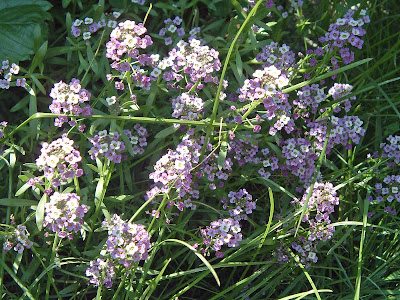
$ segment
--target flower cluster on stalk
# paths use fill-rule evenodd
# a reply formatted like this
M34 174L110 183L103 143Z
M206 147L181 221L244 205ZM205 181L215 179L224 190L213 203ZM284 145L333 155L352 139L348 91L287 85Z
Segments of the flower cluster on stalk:
M332 238L333 232L335 231L334 227L330 225L331 221L330 216L335 210L335 206L339 205L339 199L336 194L336 192L332 184L328 182L326 183L322 183L316 182L311 195L306 204L308 193L310 188L307 188L304 195L298 203L303 207L307 204L308 212L304 214L302 222L308 223L310 231L308 237L309 242L317 240L325 241ZM297 203L297 201L293 201L293 203Z
M328 31L324 36L319 38L319 42L323 43L327 43L326 51L332 51L337 48L343 62L346 65L354 61L354 52L349 47L350 45L359 49L361 49L364 42L362 38L366 32L362 26L370 21L369 17L366 13L365 8L360 11L358 19L353 18L358 9L356 6L354 9L350 9L344 16L343 18L338 18L336 22L331 24ZM336 60L332 61L334 69L339 67Z
M12 249L16 252L21 253L23 252L25 248L30 249L33 244L33 243L29 238L30 234L27 229L26 226L22 225L18 225L10 234L6 234L6 240L3 244L3 252L7 252Z
M387 142L384 142L380 144L380 148L382 149L382 157L384 158L388 158L392 160L398 165L400 162L400 136L395 135L395 136L390 135L387 139Z
M137 86L146 90L150 89L151 81L155 80L157 76L148 76L146 70L141 67L154 66L157 59L158 55L153 55L141 53L146 48L153 44L153 42L150 36L146 34L147 30L142 23L137 24L133 21L127 20L124 22L119 23L117 27L111 32L109 41L106 45L107 50L106 57L112 60L111 67L120 73L116 76L123 80L115 81L115 88L118 90L124 90L125 86L124 81L128 82L128 86L131 82ZM112 78L112 74L107 76L110 81Z
M237 192L231 191L227 194L229 199L225 198L221 199L221 203L223 203L223 209L227 210L229 207L229 214L233 219L238 221L243 220L247 220L247 215L251 214L256 207L256 203L253 199L252 195L248 193L246 189L241 189Z
M8 60L4 60L0 69L0 73L3 77L3 79L0 79L0 89L9 89L13 76L18 74L20 70L20 68L17 64L13 63L12 63L10 67L10 63ZM16 86L20 86L24 88L26 80L25 78L18 78L16 81Z
M95 286L104 286L107 288L111 288L113 284L113 281L116 277L115 269L114 265L111 261L100 258L96 258L98 259L90 261L89 265L90 267L86 269L86 276L91 277L89 283Z
M210 223L210 225L205 228L201 229L201 233L203 237L203 243L205 247L200 249L201 252L207 255L210 255L210 249L216 252L215 253L216 257L222 258L224 254L221 250L224 245L226 245L229 247L235 247L239 246L239 242L242 240L241 227L238 220L235 220L231 218L227 218L225 219L219 219Z
M94 159L97 157L103 157L108 159L116 163L121 163L123 151L126 149L125 143L122 141L121 135L117 131L108 133L108 130L102 130L97 133L94 137L89 139L89 140L93 145L89 151L91 158ZM134 125L134 130L127 130L129 129L124 130L125 135L126 134L132 145L132 149L134 154L142 154L144 151L143 147L147 145L146 137L147 135L147 130L143 127L138 124Z
M169 45L172 44L173 40L172 38L176 36L182 37L181 36L185 35L185 31L183 26L179 26L182 24L182 19L177 16L174 19L168 18L164 21L165 27L161 28L159 32L160 36L164 37L164 41L165 45Z
M114 28L118 25L116 20L121 14L116 11L111 14L107 14L103 17L97 22L94 21L93 18L87 17L83 19L76 19L73 23L71 29L71 33L76 39L82 35L82 39L86 41L90 40L93 34L99 30L103 28Z
M92 260L86 270L86 276L91 277L89 281L92 285L99 286L103 285L108 288L112 288L113 281L116 277L116 270L128 268L134 263L148 259L148 252L151 247L150 240L150 236L143 225L136 224L131 222L124 221L121 217L114 213L110 220L105 219L102 224L107 229L108 235L105 248L105 257Z
M170 51L167 57L163 58L158 64L157 68L163 71L163 78L167 83L168 89L180 89L180 87L174 85L181 81L185 76L187 83L184 88L189 91L196 83L198 91L202 89L205 83L219 84L219 78L213 74L221 69L221 63L218 57L219 52L207 46L202 46L200 40L192 39L188 42L181 40L177 44L177 46ZM204 83L200 83L202 80Z
M55 84L50 93L50 97L53 99L52 104L48 107L52 113L59 114L68 114L74 116L69 119L67 115L59 115L55 120L54 125L58 127L62 127L65 122L68 122L71 127L77 124L75 117L83 116L88 116L94 114L90 105L83 106L83 103L90 101L91 93L85 89L83 89L78 79L73 78L69 84L65 83L61 81Z
M383 203L387 205L384 209L385 212L388 212L395 216L397 212L395 208L393 208L394 204L393 203L400 202L400 175L387 175L382 181L375 184L375 191L376 195L375 199L371 196L371 200L376 200L377 203Z
M82 158L79 151L73 147L74 141L70 139L65 135L62 136L49 144L46 142L42 144L41 153L35 164L44 172L44 177L51 181L52 186L55 187L66 184L70 178L79 177L83 175L83 170L77 167Z
M173 110L172 117L177 118L184 120L197 120L201 118L201 114L204 106L204 101L200 98L195 96L188 93L183 93L172 100L172 106ZM175 124L174 127L179 127L179 124Z
M181 210L185 207L196 208L196 206L191 202L192 198L198 199L199 193L197 189L193 187L193 178L191 171L194 166L199 163L199 159L202 147L196 140L191 139L191 135L186 135L178 145L175 150L170 150L157 161L154 167L154 172L150 173L149 178L154 181L154 185L146 194L146 199L151 199L159 193L162 192L167 192L172 188L176 189L180 203L170 203L176 205Z
M58 235L61 238L68 237L71 241L73 238L73 233L80 231L84 222L83 218L89 208L83 204L80 205L80 197L74 193L62 193L56 192L50 196L50 201L45 204L45 216L43 224L47 228Z

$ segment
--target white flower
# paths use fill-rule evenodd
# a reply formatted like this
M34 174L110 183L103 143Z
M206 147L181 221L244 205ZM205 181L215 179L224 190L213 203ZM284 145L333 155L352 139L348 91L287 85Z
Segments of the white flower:
M100 145L100 147L99 152L102 153L106 153L108 150L108 144L106 143L104 143Z
M83 39L86 40L90 39L91 35L91 33L89 32L84 32L83 35Z
M130 139L131 144L132 144L136 145L138 142L139 138L136 136L132 136Z
M169 31L173 33L176 31L177 27L173 24L172 24L167 28L168 30Z
M289 51L290 49L290 47L285 44L283 44L279 49L279 51L283 54Z
M133 36L129 34L127 35L126 35L124 40L124 44L131 48L135 47L136 46L138 41L137 37L133 37Z
M178 170L183 170L185 167L185 161L181 160L176 160L175 163L175 168Z
M83 22L82 20L78 19L76 19L73 24L73 26L77 27L81 25Z
M154 61L152 62L158 62L159 61L160 55L158 54L153 54L151 56L150 54L150 58Z
M262 77L264 74L265 73L261 70L256 70L253 74L252 76L255 78L262 78Z
M114 96L106 98L107 104L110 106L116 103L117 101L116 96Z
M162 72L160 69L156 68L154 69L153 70L150 75L154 77L158 77Z
M228 232L230 228L230 225L224 221L223 221L219 229L223 232Z
M115 28L117 26L117 22L113 20L109 20L107 24L107 27L111 28Z
M46 161L47 165L53 168L55 168L57 165L59 161L59 158L57 156L53 155L52 155L48 157Z
M106 137L108 133L107 134L107 130L103 130L98 132L98 136L101 138Z
M72 104L78 104L79 102L79 96L77 94L71 93L70 95L69 93L68 101Z
M84 20L84 23L87 25L89 25L93 23L93 19L88 17L87 16Z

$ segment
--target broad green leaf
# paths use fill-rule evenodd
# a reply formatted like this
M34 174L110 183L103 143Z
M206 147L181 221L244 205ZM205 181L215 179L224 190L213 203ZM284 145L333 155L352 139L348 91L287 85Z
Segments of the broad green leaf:
M48 20L52 17L47 11L52 5L47 1L21 0L2 0L0 3L0 38L2 45L0 48L0 62L7 59L11 62L17 62L29 59L29 56L34 53L34 41L33 36L39 29L43 32L41 28L45 28L44 20Z

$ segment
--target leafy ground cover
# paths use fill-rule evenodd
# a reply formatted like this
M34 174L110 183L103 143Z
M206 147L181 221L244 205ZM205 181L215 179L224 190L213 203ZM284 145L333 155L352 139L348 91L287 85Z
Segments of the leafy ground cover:
M399 35L396 25L400 10L395 1L269 1L205 0L155 1L137 0L61 1L5 0L0 3L1 44L0 97L0 169L2 181L0 188L1 244L0 275L1 297L7 299L400 299L399 223L400 197L400 155L398 67Z

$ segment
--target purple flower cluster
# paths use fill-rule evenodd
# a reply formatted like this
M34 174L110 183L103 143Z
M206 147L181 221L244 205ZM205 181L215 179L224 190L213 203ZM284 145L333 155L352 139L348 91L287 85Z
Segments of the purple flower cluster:
M163 58L158 64L158 69L163 70L164 71L163 78L167 83L168 89L179 89L179 87L175 87L173 83L179 82L186 76L188 84L187 82L185 89L190 90L196 82L202 80L206 83L211 83L218 84L220 79L216 76L213 76L213 73L220 70L221 63L218 57L219 52L207 46L202 46L200 41L196 39L191 39L188 43L182 40L178 42L177 46L170 51L167 57ZM200 82L197 86L198 90L203 89L204 84ZM172 71L168 71L170 67Z
M361 27L365 24L371 22L367 14L366 16L366 10L362 9L360 12L360 16L356 21L353 17L358 8L354 9L351 9L345 14L343 18L338 18L335 23L331 24L328 31L325 36L319 38L319 42L323 43L327 42L328 46L325 51L332 51L336 48L339 48L339 53L342 59L344 64L348 64L354 61L354 52L349 49L349 44L354 47L361 49L364 42L361 37L367 32ZM334 69L338 68L337 61L332 61Z
M97 157L103 157L107 158L115 163L120 163L122 158L121 152L125 149L125 145L120 136L118 132L108 133L106 129L98 132L93 138L89 138L89 141L94 145L89 151L90 156L93 160ZM137 144L139 141L139 137L132 135L131 142L132 143L136 142ZM139 148L137 151L140 152Z
M183 27L178 27L182 24L182 19L176 16L173 20L170 18L166 18L168 19L164 20L165 27L161 28L160 32L159 30L159 35L165 37L164 39L165 45L169 45L172 44L172 37L178 36L180 37L184 35L185 35L185 31ZM167 36L167 37L164 36L168 35Z
M117 25L116 19L120 16L120 13L115 11L111 14L105 14L105 16L98 21L100 22L94 22L93 18L87 17L83 20L77 18L73 23L71 29L71 33L75 38L82 36L83 40L87 41L91 38L93 33L97 32L99 29L108 27L109 28L115 28Z
M193 95L187 93L183 93L176 98L172 99L172 106L173 110L172 117L177 118L184 120L196 120L201 119L201 113L203 109L204 105L204 101L200 98ZM176 128L180 126L179 124L176 124Z
M8 60L4 60L0 69L0 75L3 75L3 79L0 79L0 89L9 89L10 85L11 80L12 82L13 75L17 75L20 71L20 67L14 63L12 63L10 68L10 64ZM24 78L21 78L17 79L16 85L19 86L24 87L25 85L26 79Z
M107 288L111 288L113 284L113 279L115 279L116 275L114 267L114 264L107 260L102 259L98 258L95 260L90 261L90 267L86 269L86 276L90 278L89 282L95 286L103 286L103 285Z
M234 137L229 143L228 154L234 158L241 167L247 163L255 163L255 164L259 163L260 159L256 157L259 150L258 145L258 141L252 138L250 133L242 138Z
M256 56L256 60L260 62L264 62L263 68L274 66L279 70L284 70L294 66L295 62L295 53L289 49L291 48L285 44L279 47L277 42L272 42L263 48L261 53Z
M255 71L253 75L254 79L246 79L243 86L238 91L239 95L237 99L241 102L250 101L262 101L266 110L264 114L257 118L260 122L263 119L267 119L271 124L269 131L270 135L275 135L279 131L283 129L288 133L293 132L295 123L291 117L291 107L288 101L289 95L281 92L280 89L288 85L289 81L285 73L273 66L269 66Z
M137 123L132 130L126 129L125 128L124 132L127 136L129 138L130 142L132 145L133 154L142 154L144 153L144 149L143 147L147 146L147 140L146 138L148 134L147 130L144 127Z
M282 158L285 159L285 163L281 167L282 170L288 170L292 174L299 178L300 182L304 183L305 186L309 184L312 177L316 169L315 166L315 162L319 155L319 153L317 153L309 140L302 138L291 138L283 141L282 154Z
M280 15L284 18L286 18L291 14L295 12L300 8L298 7L302 7L303 3L303 1L302 0L298 0L296 1L287 1L286 5L290 4L290 8L286 11L282 5L278 5L277 8L278 11L283 13Z
M307 85L301 88L297 93L298 99L293 100L293 106L295 106L295 114L297 114L297 118L300 116L305 118L309 117L309 110L313 114L318 112L318 108L321 102L325 100L327 96L324 92L324 90L320 88L318 84L313 84L311 85Z
M5 121L1 121L3 122L0 122L0 138L4 137L5 133L4 135L4 131L8 124L9 123Z
M83 217L87 213L88 209L86 205L79 203L80 197L74 193L62 193L56 192L50 196L50 202L45 204L45 216L43 225L55 233L57 233L59 237L63 238L68 236L68 239L72 240L73 236L72 232L78 232L84 223Z
M218 165L218 156L213 149L213 145L208 142L207 149L210 153L206 154L206 159L202 163L199 170L196 173L196 177L199 179L204 178L210 190L216 190L218 186L218 188L222 188L225 184L225 182L229 177L232 172L233 162L230 157L226 157L226 158L221 168ZM203 145L203 139L201 144Z
M325 241L332 238L335 228L330 225L331 221L330 216L335 210L335 206L339 205L339 199L336 195L336 191L331 183L320 183L316 182L311 195L307 204L308 212L303 217L302 222L305 222L309 224L310 231L307 239L310 241L320 240ZM305 193L299 202L302 207L306 204L307 195L309 191L308 187ZM291 203L295 203L298 201L294 201Z
M154 172L150 173L149 178L153 180L155 184L146 194L146 199L152 198L160 192L167 192L173 187L178 193L178 198L182 201L176 205L181 210L185 207L190 207L195 210L196 206L191 202L191 198L199 199L199 191L193 187L193 177L191 173L193 167L198 164L202 148L200 144L194 140L190 138L190 134L183 137L183 138L181 143L177 146L175 151L170 150L155 163Z
M28 250L33 244L33 242L29 240L30 233L27 230L26 226L20 225L18 225L11 234L6 234L7 238L3 245L3 252L7 252L13 248L15 252L22 253L26 247Z
M127 20L125 22L119 23L117 27L113 29L110 35L110 40L106 45L107 48L106 57L114 61L111 65L111 67L119 72L118 77L122 74L123 78L127 80L129 85L132 81L139 87L146 90L150 89L150 82L156 80L156 73L150 76L144 75L147 71L141 68L145 66L154 66L158 55L140 54L141 51L153 44L153 42L150 36L145 34L147 30L142 23L137 24L133 21ZM116 89L121 90L125 89L123 81L116 81L115 84ZM110 75L106 77L111 80L113 76ZM126 78L125 78L127 74L130 75Z
M383 180L383 181L375 184L376 193L379 195L375 198L378 203L385 201L390 202L390 203L394 200L395 200L400 203L400 175L387 175Z
M265 178L269 178L272 174L266 169L268 168L274 171L279 169L279 160L276 156L272 154L268 148L264 148L260 150L263 156L263 158L258 162L263 165L262 166L258 171L258 172L261 176Z
M272 65L263 69L259 69L254 72L251 79L246 79L243 86L238 90L239 94L238 98L240 102L245 102L246 100L252 102L256 100L269 98L275 96L278 98L276 94L278 90L288 85L289 81L285 74L279 69ZM279 104L281 99L276 99Z
M388 158L393 159L396 164L400 164L400 136L394 136L390 135L387 139L387 140L386 144L385 142L380 144L380 148L382 149L382 157L384 158Z
M108 229L108 238L106 244L106 250L112 259L116 261L120 264L126 267L130 266L132 262L137 262L141 260L146 260L148 257L148 251L151 247L150 242L150 237L143 225L139 225L134 223L130 223L122 220L118 215L114 214L110 220L103 221L103 226Z
M291 243L290 248L295 251L294 254L297 261L300 262L307 270L311 265L312 263L316 263L318 260L317 252L317 248L318 242L310 241L305 238L301 236L297 236L297 241ZM278 262L289 262L292 256L289 249L284 245L283 245L276 249L275 256ZM297 265L297 263L294 264Z
M36 161L36 165L40 168L39 169L44 171L44 176L49 180L51 180L52 185L55 187L66 184L69 178L74 178L74 176L80 177L83 173L82 169L78 168L78 164L82 159L79 151L73 147L74 141L70 139L64 134L62 137L57 139L51 143L43 143L41 150L41 154Z
M266 0L265 6L270 8L274 5L274 1L270 0ZM255 0L247 0L248 4L249 2L250 7L254 7L257 1Z
M229 247L235 247L239 246L239 242L242 240L241 227L238 221L231 218L221 219L211 222L209 226L201 230L201 233L203 237L203 241L205 248L201 248L200 250L203 254L210 255L209 250L211 249L216 252L216 256L220 258L224 256L223 252L219 250L221 250L222 246L226 245Z
M328 142L327 147L326 153L330 153L331 150L335 145L340 144L344 146L348 149L352 149L351 148L350 140L357 145L360 141L360 137L364 135L366 131L362 126L363 122L359 118L358 116L345 116L342 118L332 116L331 119L332 126ZM306 125L310 128L309 134L311 136L315 136L317 140L314 143L316 149L321 150L326 139L327 135L328 123L328 119L323 118L313 122L311 122Z
M229 213L232 218L237 221L243 220L247 220L247 215L252 213L252 212L256 207L256 203L251 199L253 199L252 195L248 193L246 189L241 189L237 192L231 191L228 193L229 201L227 198L223 198L220 203L223 203L223 209L227 210L229 207Z
M67 84L61 81L55 84L50 93L50 97L53 99L52 104L48 107L52 113L59 114L70 114L74 116L87 116L93 114L91 107L87 104L84 108L80 106L85 102L89 102L91 95L92 94L85 89L82 89L80 82L78 79L73 78L69 84ZM62 127L65 122L68 122L68 116L59 115L55 120L54 125L58 127ZM75 120L71 117L68 125L73 126L77 124Z
M333 87L330 88L328 92L332 97L335 100L342 98L350 94L353 88L354 87L349 84L347 84L335 83ZM354 100L356 99L355 95L345 99L339 102L341 104L334 107L334 112L338 112L342 110L341 109L340 105L344 105L344 108L345 112L349 112L351 107L351 103L350 100Z

